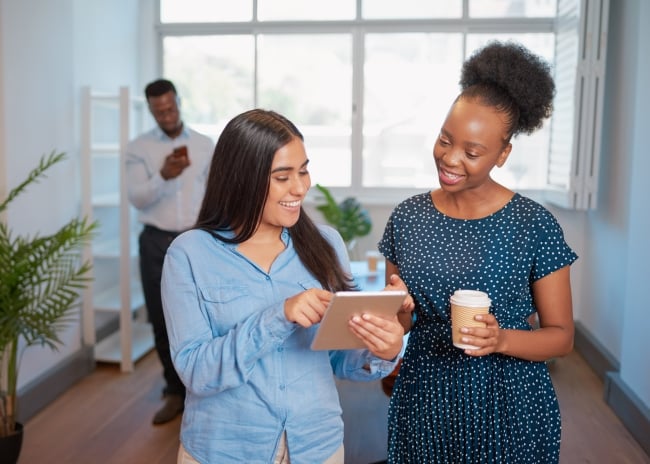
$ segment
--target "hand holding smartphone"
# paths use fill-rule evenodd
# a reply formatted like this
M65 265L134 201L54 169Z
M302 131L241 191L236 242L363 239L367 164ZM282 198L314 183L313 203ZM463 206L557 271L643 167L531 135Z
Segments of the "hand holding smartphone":
M188 157L188 149L186 145L184 145L174 148L173 152L175 156L179 158L183 158L187 159Z
M186 168L190 165L187 146L183 145L175 148L172 153L166 156L162 167L160 173L163 179L167 180L178 177L183 171Z

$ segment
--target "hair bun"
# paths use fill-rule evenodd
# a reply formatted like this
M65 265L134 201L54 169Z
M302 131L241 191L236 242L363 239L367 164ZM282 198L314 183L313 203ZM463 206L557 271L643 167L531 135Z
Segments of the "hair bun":
M544 120L552 115L555 88L550 65L545 61L522 45L514 42L505 42L493 41L475 52L463 65L461 74L460 85L463 91L473 86L480 85L495 86L510 97L519 110L519 117L515 127L513 133L531 133L542 126Z

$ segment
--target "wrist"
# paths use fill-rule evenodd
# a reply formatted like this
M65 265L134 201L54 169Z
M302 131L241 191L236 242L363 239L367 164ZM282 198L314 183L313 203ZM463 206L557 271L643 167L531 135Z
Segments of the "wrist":
M497 343L495 349L495 353L505 354L508 350L509 335L509 331L499 328L497 338Z

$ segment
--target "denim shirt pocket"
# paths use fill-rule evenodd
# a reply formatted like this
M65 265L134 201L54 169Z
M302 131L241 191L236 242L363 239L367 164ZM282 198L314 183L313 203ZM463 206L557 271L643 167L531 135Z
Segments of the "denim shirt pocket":
M230 284L215 286L204 286L199 289L201 297L204 301L219 304L226 304L232 301L247 295L248 288L244 285L232 283L234 284Z
M312 278L301 281L299 281L298 284L300 286L305 290L307 290L313 288L317 288L321 289L322 287L319 281L313 278Z
M250 293L248 287L239 283L232 283L199 287L199 297L204 307L214 334L219 335L224 333L231 329L239 322L248 315L246 309L250 307Z

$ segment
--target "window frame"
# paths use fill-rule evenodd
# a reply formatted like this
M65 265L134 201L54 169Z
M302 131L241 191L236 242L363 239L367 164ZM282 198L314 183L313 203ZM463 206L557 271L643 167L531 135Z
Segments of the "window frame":
M168 36L199 35L317 34L348 33L352 35L352 64L351 187L331 187L333 194L338 197L354 196L364 203L380 205L393 204L415 194L423 192L424 188L362 187L363 153L363 94L364 36L368 33L462 33L464 50L468 34L493 33L556 33L561 20L555 17L505 18L468 18L468 0L463 0L462 18L420 19L361 19L361 0L356 1L356 17L352 20L303 21L258 21L256 11L256 1L253 5L253 19L245 22L185 23L162 23L160 19L160 2L155 2L154 26L156 38L156 63L159 74L163 68L163 39ZM573 66L567 62L569 77L575 81L574 107L579 108L572 117L573 129L569 135L571 148L563 153L560 161L571 169L567 186L547 184L543 189L517 189L522 194L566 208L580 210L593 209L596 205L598 170L600 151L599 141L602 123L602 101L609 0L558 0L558 10L569 4L569 8L579 8L580 13L571 32L577 36L580 51L579 62ZM549 148L549 171L555 169L554 160ZM255 88L254 102L257 106L258 98ZM555 137L551 125L551 138Z

